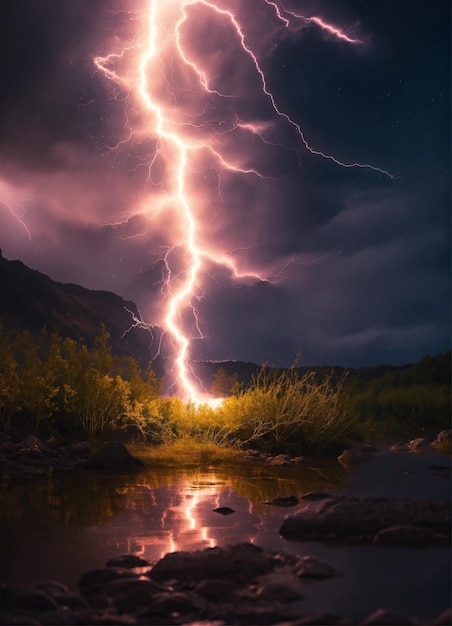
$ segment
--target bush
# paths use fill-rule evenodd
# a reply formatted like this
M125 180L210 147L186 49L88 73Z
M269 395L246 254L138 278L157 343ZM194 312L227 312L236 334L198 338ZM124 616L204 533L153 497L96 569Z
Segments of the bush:
M342 393L343 380L333 384L330 377L320 382L316 382L314 373L309 373L300 377L294 368L283 371L273 370L263 367L247 389L235 396L226 398L218 411L222 418L222 430L226 439L242 446L251 446L268 451L300 453L307 450L328 450L343 443L356 434L355 422L350 417L347 401Z

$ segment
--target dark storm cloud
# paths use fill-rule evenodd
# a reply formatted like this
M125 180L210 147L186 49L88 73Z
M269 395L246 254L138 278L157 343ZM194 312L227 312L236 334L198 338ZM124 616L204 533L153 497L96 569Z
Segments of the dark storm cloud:
M398 175L394 179L372 170L345 168L308 151L291 123L276 114L249 57L228 42L233 30L214 15L185 25L184 37L196 35L193 54L216 64L216 87L234 93L238 98L207 97L199 114L199 136L214 130L225 154L264 176L219 174L212 162L194 172L195 188L218 194L215 202L203 204L204 239L221 243L243 269L262 270L268 282L234 281L227 269L209 265L200 312L206 339L194 342L194 358L255 360L288 365L302 349L302 363L364 365L382 362L405 362L449 347L450 223L450 3L445 0L410 2L339 0L302 3L286 0L287 9L336 23L364 44L352 45L334 39L314 24L300 23L288 31L264 1L233 0L228 5L244 22L278 106L300 125L310 147L348 163L368 163ZM126 7L123 2L78 0L4 0L0 5L0 35L2 42L0 116L0 243L6 258L18 258L56 279L114 291L134 300L150 322L158 312L163 267L157 261L176 227L169 217L167 226L159 229L143 213L127 219L147 181L147 164L157 145L148 139L115 153L110 148L126 138L127 99L119 86L106 81L95 68L92 57L110 52L114 38L131 42L141 20L138 7ZM233 127L238 118L244 123L259 122L264 138ZM193 94L188 91L180 98L180 106L193 106Z

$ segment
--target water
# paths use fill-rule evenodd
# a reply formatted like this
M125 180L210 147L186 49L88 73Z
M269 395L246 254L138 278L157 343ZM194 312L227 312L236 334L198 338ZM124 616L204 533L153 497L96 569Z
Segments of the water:
M445 457L398 454L380 454L369 463L353 469L345 469L334 460L317 462L312 467L274 468L248 466L222 469L186 470L146 470L136 474L117 474L78 472L10 487L0 493L0 581L23 588L44 580L58 580L76 591L81 573L104 565L111 556L132 552L154 563L170 551L199 549L249 540L266 549L300 556L308 554L325 560L342 573L340 577L302 586L302 611L329 611L357 619L380 607L394 608L422 620L429 620L451 604L450 548L441 547L417 549L384 547L371 545L334 545L317 542L290 542L280 537L278 530L284 517L302 505L286 509L268 505L263 502L277 496L299 495L310 490L373 495L404 495L435 498L450 498L450 480L439 476L442 471L427 469L431 463L447 464ZM223 516L212 510L220 506L228 506L235 510L234 514Z

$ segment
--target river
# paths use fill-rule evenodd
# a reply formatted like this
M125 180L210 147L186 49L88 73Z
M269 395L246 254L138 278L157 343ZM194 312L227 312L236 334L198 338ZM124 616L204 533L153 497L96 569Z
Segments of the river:
M450 498L450 476L430 465L449 465L449 459L435 455L378 454L368 463L347 470L332 458L290 468L257 467L247 465L216 469L148 469L131 474L79 471L13 485L0 492L0 582L19 587L27 587L44 580L58 580L76 591L81 573L104 565L110 557L132 552L154 563L168 552L199 549L249 541L269 550L290 554L314 556L326 561L341 572L341 576L304 586L303 610L328 611L356 619L382 607L395 609L421 620L430 620L450 605L451 574L450 551L449 547L409 548L288 541L279 536L278 530L284 517L304 505L302 500L296 507L283 508L264 503L275 496L300 495L309 491L326 491L337 494L398 495L439 499ZM236 511L226 517L213 510L223 505Z

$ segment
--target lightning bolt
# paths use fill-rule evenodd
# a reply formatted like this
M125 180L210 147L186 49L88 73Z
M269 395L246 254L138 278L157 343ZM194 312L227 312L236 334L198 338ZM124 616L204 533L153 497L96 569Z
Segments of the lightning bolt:
M199 403L207 400L189 366L190 346L193 339L203 337L196 302L203 296L201 276L213 266L223 266L237 280L271 281L280 278L286 266L266 275L241 270L231 254L217 251L213 242L206 243L197 205L198 199L193 182L194 175L206 169L206 163L217 172L219 197L222 172L266 178L262 172L228 155L221 138L238 133L252 134L266 143L272 143L266 135L267 124L244 121L237 116L232 120L219 122L215 125L203 116L209 107L221 102L233 102L239 95L219 88L215 76L210 76L187 44L184 32L199 14L215 18L234 34L235 42L250 64L258 81L263 96L272 108L274 114L292 129L303 147L312 154L331 161L340 167L369 169L392 178L389 172L368 163L347 163L310 145L299 123L282 110L270 88L257 54L248 41L243 26L232 10L221 8L222 0L147 0L143 8L144 27L133 42L105 56L95 57L94 62L98 71L126 91L127 117L126 126L128 137L111 149L118 151L134 141L152 143L153 148L146 165L145 192L150 190L148 205L135 213L153 219L164 212L177 220L178 243L169 245L163 256L163 290L166 308L160 323L173 342L177 391L182 397ZM362 43L317 16L306 17L287 10L280 3L264 0L283 28L290 29L293 23L313 24L332 37L352 46ZM187 331L187 318L193 330ZM297 261L291 258L287 265ZM136 324L143 322L134 318Z

